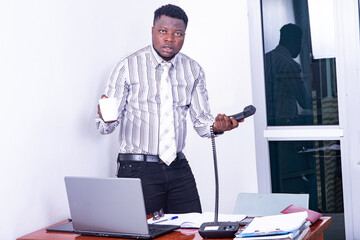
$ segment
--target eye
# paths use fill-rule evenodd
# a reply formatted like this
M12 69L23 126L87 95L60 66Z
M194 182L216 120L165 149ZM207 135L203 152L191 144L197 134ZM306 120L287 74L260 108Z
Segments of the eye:
M159 33L164 34L167 32L163 29L161 29L160 28Z
M175 32L175 34L173 34L177 37L180 37L184 35L180 32Z

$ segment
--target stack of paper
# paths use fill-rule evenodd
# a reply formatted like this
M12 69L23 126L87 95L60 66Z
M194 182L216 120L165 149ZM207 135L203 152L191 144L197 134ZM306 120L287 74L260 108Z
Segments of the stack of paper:
M260 217L256 217L250 224L239 231L236 235L235 239L242 238L247 240L254 239L294 239L302 233L310 224L306 220L308 215L306 211L294 213L277 215Z
M174 225L178 225L182 227L180 228L200 228L201 224L205 222L214 222L214 213L210 212L207 212L203 213L196 213L174 214L167 214L163 217L158 220L149 219L148 222L150 224L159 224ZM247 215L237 214L218 214L218 221L221 222L235 222L243 220L246 216Z

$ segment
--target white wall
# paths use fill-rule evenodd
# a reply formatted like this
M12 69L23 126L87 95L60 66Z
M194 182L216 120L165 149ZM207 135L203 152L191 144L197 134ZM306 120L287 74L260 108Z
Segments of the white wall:
M249 45L247 10L247 4L245 0L228 0L224 2L212 1L201 1L181 0L180 4L186 11L189 17L189 22L183 52L197 60L202 66L206 73L211 108L214 115L219 113L232 114L242 111L245 106L252 104ZM231 213L234 209L237 193L241 191L246 192L257 192L257 185L253 117L240 124L239 128L227 133L220 137L216 138L216 146L218 161L220 188L220 212ZM203 211L214 211L214 170L211 143L210 139L203 139L198 137L189 123L187 143L185 150L197 181L203 208Z
M168 1L83 0L69 1L43 0L1 1L0 6L0 62L2 126L0 181L0 239L13 239L69 217L63 177L69 175L114 176L117 150L117 135L102 136L97 133L94 123L97 102L112 67L120 57L149 43L154 9ZM229 0L221 4L198 1L181 0L172 2L183 7L190 19L184 50L205 68L208 79L208 88L213 112L236 113L252 102L248 44L247 8L246 1ZM217 139L217 144L221 189L220 212L232 212L237 191L257 192L254 145L253 120L249 118L237 129ZM213 167L210 140L199 138L189 126L187 147L185 151L191 163L198 184L204 211L213 211ZM215 67L225 68L226 64L230 65L230 71L220 71ZM210 59L209 51L214 51Z

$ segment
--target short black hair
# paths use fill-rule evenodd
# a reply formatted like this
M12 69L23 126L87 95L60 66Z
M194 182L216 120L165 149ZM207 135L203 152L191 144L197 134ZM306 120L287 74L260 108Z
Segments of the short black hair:
M157 9L154 13L154 19L153 23L155 26L155 21L163 15L173 18L179 19L184 21L185 25L187 28L188 18L184 10L177 6L170 4L166 4L168 5L164 5Z

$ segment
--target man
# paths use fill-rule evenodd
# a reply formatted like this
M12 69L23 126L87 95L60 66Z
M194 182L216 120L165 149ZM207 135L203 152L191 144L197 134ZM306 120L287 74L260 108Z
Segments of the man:
M296 58L299 54L301 50L302 38L302 32L301 28L294 24L289 23L283 26L280 30L280 38L279 45L273 50L267 53L265 57L266 74L265 78L266 82L267 112L268 124L272 126L285 125L302 125L306 124L304 116L300 116L299 113L298 104L304 109L311 109L311 100L305 88L302 76L302 71L300 65L292 58Z
M238 123L234 118L230 119L223 114L219 114L214 121L209 108L204 72L198 63L180 52L183 45L188 19L184 11L178 7L170 4L161 7L155 11L152 32L152 46L148 46L122 59L115 67L110 76L103 98L108 97L114 97L118 99L119 105L119 117L117 121L105 123L101 116L100 108L98 108L97 126L101 134L110 134L118 125L120 129L120 146L118 158L118 177L136 177L142 180L146 208L148 215L162 208L165 213L201 212L201 207L194 177L187 161L182 151L185 145L186 131L186 115L189 110L194 128L201 137L210 137L212 126L214 133L221 133L237 127ZM163 153L162 141L167 138L166 133L173 134L174 152L173 157L166 158ZM171 84L168 89L171 93L170 99L165 100L165 83ZM167 123L172 130L165 130L163 135L163 120L168 117ZM165 104L170 104L171 114L162 113ZM167 71L166 64L170 67ZM170 142L167 146L171 146Z

